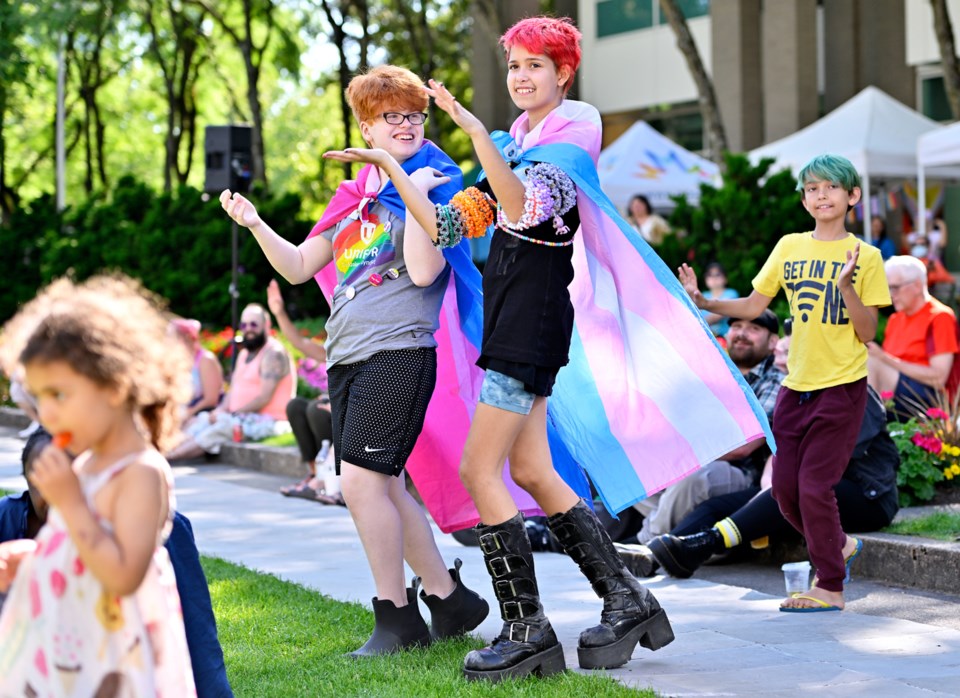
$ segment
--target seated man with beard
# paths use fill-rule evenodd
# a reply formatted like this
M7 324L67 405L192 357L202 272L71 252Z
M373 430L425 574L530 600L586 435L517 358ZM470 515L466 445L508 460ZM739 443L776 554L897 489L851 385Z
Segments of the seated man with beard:
M286 417L286 404L295 395L296 387L295 375L291 358L280 341L269 336L270 316L260 304L251 304L245 307L241 315L240 329L243 334L242 349L239 353L230 381L229 388L220 405L212 411L202 413L185 429L185 439L166 455L169 460L195 458L205 453L218 454L222 444L232 440L236 426L240 427L243 439L258 440L290 430Z
M724 455L676 483L638 503L633 507L645 516L636 542L646 543L657 536L669 532L677 523L700 503L714 496L738 491L757 484L759 475L770 452L764 439L760 438ZM771 422L776 399L785 374L775 366L774 350L779 338L779 320L773 312L766 308L761 315L751 321L732 319L726 337L730 357L751 387ZM626 538L623 542L635 542Z

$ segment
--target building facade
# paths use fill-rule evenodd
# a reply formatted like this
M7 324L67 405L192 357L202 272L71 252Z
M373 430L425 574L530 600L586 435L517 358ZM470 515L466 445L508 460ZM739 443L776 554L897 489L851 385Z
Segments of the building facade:
M678 0L714 86L731 151L749 150L795 132L846 101L868 85L874 85L909 106L940 120L951 119L944 97L938 47L928 0ZM696 87L669 25L661 15L658 0L578 0L578 23L584 35L584 64L581 72L580 95L604 114L606 142L613 140L637 119L644 119L673 139L693 150L703 150L703 131ZM960 0L949 0L950 15L960 22Z

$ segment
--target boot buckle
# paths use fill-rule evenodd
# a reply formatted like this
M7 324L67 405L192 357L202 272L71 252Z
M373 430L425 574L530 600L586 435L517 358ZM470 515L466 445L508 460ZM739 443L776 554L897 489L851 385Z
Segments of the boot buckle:
M479 535L478 539L481 549L484 554L491 554L503 548L503 546L497 533L493 532Z
M529 641L530 626L523 623L514 622L510 624L510 629L508 639L513 642L526 643ZM522 638L515 632L518 628L523 629Z
M506 621L512 621L519 620L534 614L539 610L539 605L534 603L526 602L526 608L523 601L506 601L501 604L502 617Z
M504 576L513 571L513 569L507 556L502 557L492 558L487 561L488 572L496 579Z
M498 580L494 582L495 594L498 600L508 599L517 597L519 593L516 588L514 580Z

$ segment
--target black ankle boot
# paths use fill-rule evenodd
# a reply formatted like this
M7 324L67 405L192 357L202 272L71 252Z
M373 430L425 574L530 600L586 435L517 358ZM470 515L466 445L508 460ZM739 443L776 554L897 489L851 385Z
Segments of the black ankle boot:
M690 578L697 569L713 555L725 550L723 539L721 534L715 527L710 530L687 536L679 537L668 534L661 535L649 542L648 546L657 561L671 576L679 578Z
M464 676L471 680L482 679L496 682L509 677L520 677L535 673L543 677L563 671L565 666L562 648L541 606L534 571L533 555L522 517L519 513L506 522L493 526L478 525L477 532L485 562L492 578L495 595L499 603L504 624L500 634L489 647L469 652L464 663Z
M667 616L653 595L630 574L593 511L582 500L567 512L549 517L548 524L568 555L578 564L596 592L604 601L600 624L582 632L579 639L578 654L580 666L586 669L619 667L629 661L637 643L654 651L674 640L674 635Z
M444 599L434 595L426 595L424 591L420 591L420 597L431 611L430 637L433 641L461 635L477 627L489 615L489 605L479 594L467 588L462 582L460 576L461 561L458 557L454 563L455 567L449 571L455 585L454 591Z
M417 598L417 582L413 587L406 589L408 604L398 608L392 601L373 598L372 602L375 619L375 627L371 636L363 646L349 654L356 658L389 654L415 647L424 647L430 644L430 634L426 624L420 613Z

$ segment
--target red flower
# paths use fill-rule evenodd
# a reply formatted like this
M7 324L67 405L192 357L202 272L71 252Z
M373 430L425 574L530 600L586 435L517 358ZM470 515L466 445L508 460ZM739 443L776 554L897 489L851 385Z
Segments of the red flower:
M945 420L949 419L949 415L943 410L937 407L932 407L926 410L926 415L931 418Z

